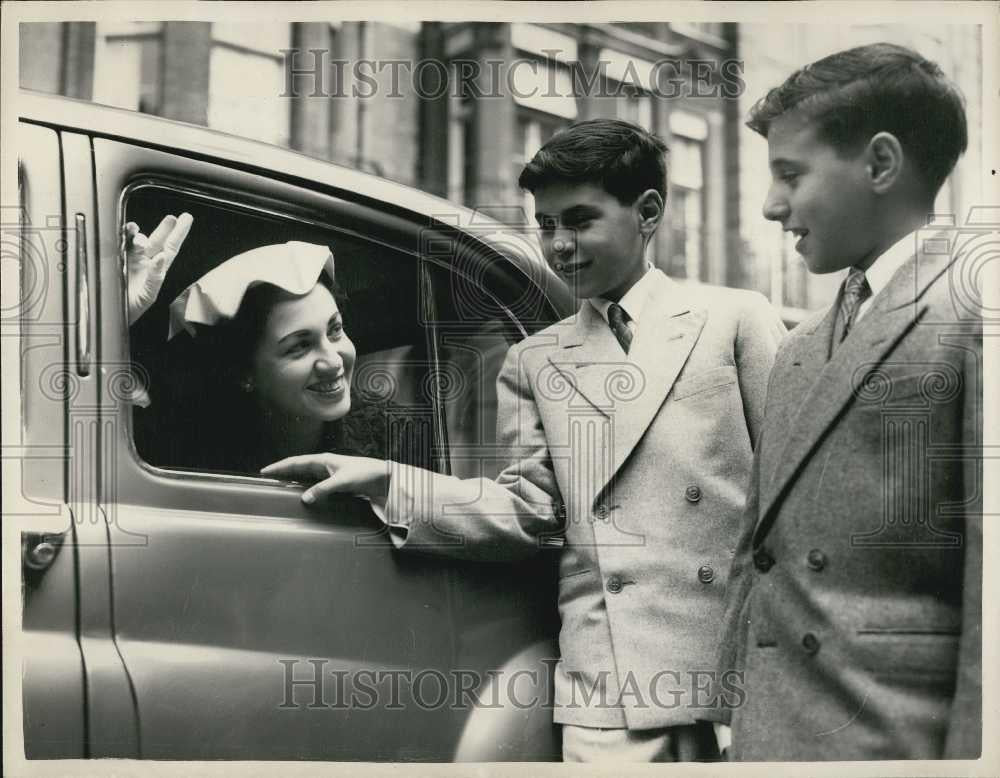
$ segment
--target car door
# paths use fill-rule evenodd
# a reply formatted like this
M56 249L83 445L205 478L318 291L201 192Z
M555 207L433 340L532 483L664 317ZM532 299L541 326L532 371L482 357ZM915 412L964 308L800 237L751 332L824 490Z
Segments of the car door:
M28 758L67 758L138 755L135 710L128 676L115 644L111 615L111 589L107 531L101 499L98 448L102 393L94 318L96 251L92 161L89 138L22 121L18 128L20 203L14 224L5 224L5 244L13 227L20 263L20 299L16 309L4 309L4 346L20 345L20 357L3 363L19 365L23 419L4 417L4 520L21 526L23 616L19 640L23 661L22 689L25 753Z
M6 527L17 524L21 541L22 631L18 637L24 659L21 676L23 694L25 755L29 758L79 758L85 755L84 716L84 670L77 629L78 617L73 522L66 477L66 396L58 387L77 373L66 369L67 316L69 277L74 268L67 266L67 240L63 210L59 134L52 129L23 124L18 127L21 152L18 162L18 206L3 209L2 227L5 261L13 249L18 257L19 278L5 277L2 336L4 380L20 385L22 404L5 404L3 429L4 457L3 515ZM19 290L15 305L7 305L15 288ZM13 410L20 418L7 416Z
M343 497L310 509L301 504L299 486L191 465L184 447L205 442L192 375L157 351L166 334L166 306L176 293L208 267L252 245L296 239L327 243L335 252L338 281L349 286L345 320L359 349L358 375L368 375L372 392L391 384L390 410L373 422L390 456L445 471L450 466L434 316L434 290L447 288L448 260L420 253L426 224L372 201L350 201L280 175L96 136L91 141L99 250L94 282L99 291L95 314L96 370L102 378L96 464L108 541L115 644L134 694L137 750L145 758L388 760L541 759L557 755L545 692L550 680L554 598L545 560L522 568L505 565L473 567L397 553L366 501ZM192 211L196 222L155 306L130 330L125 321L122 228L133 219L148 233L162 214ZM511 686L497 682L527 667L529 689L513 705L508 693L526 683L523 672ZM152 403L141 409L139 388L147 389ZM507 316L507 331L518 330L513 316ZM507 285L527 282L512 272ZM499 297L513 293L498 281Z

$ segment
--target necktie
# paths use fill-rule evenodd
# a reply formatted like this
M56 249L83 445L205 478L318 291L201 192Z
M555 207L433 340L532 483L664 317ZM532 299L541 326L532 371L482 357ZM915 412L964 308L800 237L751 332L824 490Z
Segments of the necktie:
M845 339L853 324L861 303L871 295L871 290L863 271L852 268L845 281L840 300L839 316L834 338L834 348Z
M633 335L627 324L628 320L628 316L620 305L616 303L612 303L609 307L607 312L609 325L625 353L628 354L632 340Z

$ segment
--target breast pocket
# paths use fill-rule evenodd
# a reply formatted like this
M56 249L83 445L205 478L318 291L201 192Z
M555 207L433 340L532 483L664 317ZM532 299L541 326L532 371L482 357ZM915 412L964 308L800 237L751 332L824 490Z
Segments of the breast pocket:
M737 368L733 365L720 366L680 380L674 385L671 395L675 401L684 400L699 395L703 395L708 393L736 383L737 379Z

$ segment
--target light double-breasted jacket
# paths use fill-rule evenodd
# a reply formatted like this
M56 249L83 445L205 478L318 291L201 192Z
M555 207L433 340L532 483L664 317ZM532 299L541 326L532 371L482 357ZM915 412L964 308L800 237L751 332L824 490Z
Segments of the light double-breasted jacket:
M762 420L766 382L784 326L762 294L738 290L682 286L655 270L655 275L628 357L595 307L584 303L577 315L531 336L510 349L498 379L498 437L509 464L496 479L460 479L397 466L391 478L387 515L395 540L400 547L460 557L494 560L524 557L549 544L559 546L560 661L555 676L555 721L589 726L640 729L691 723L699 717L698 696L714 666L726 578L740 530L755 438Z

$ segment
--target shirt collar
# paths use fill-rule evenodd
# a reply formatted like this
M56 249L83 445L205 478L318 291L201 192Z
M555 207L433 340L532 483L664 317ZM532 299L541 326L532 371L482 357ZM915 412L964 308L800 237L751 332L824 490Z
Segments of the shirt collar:
M620 305L631 321L638 323L653 284L653 265L647 261L645 274L624 294L619 302ZM588 298L588 301L607 323L608 320L608 309L612 302L602 297Z
M904 236L879 256L865 272L865 277L871 290L871 295L870 299L875 297L887 286L891 279L907 260L914 256L916 252L917 233L914 231Z

